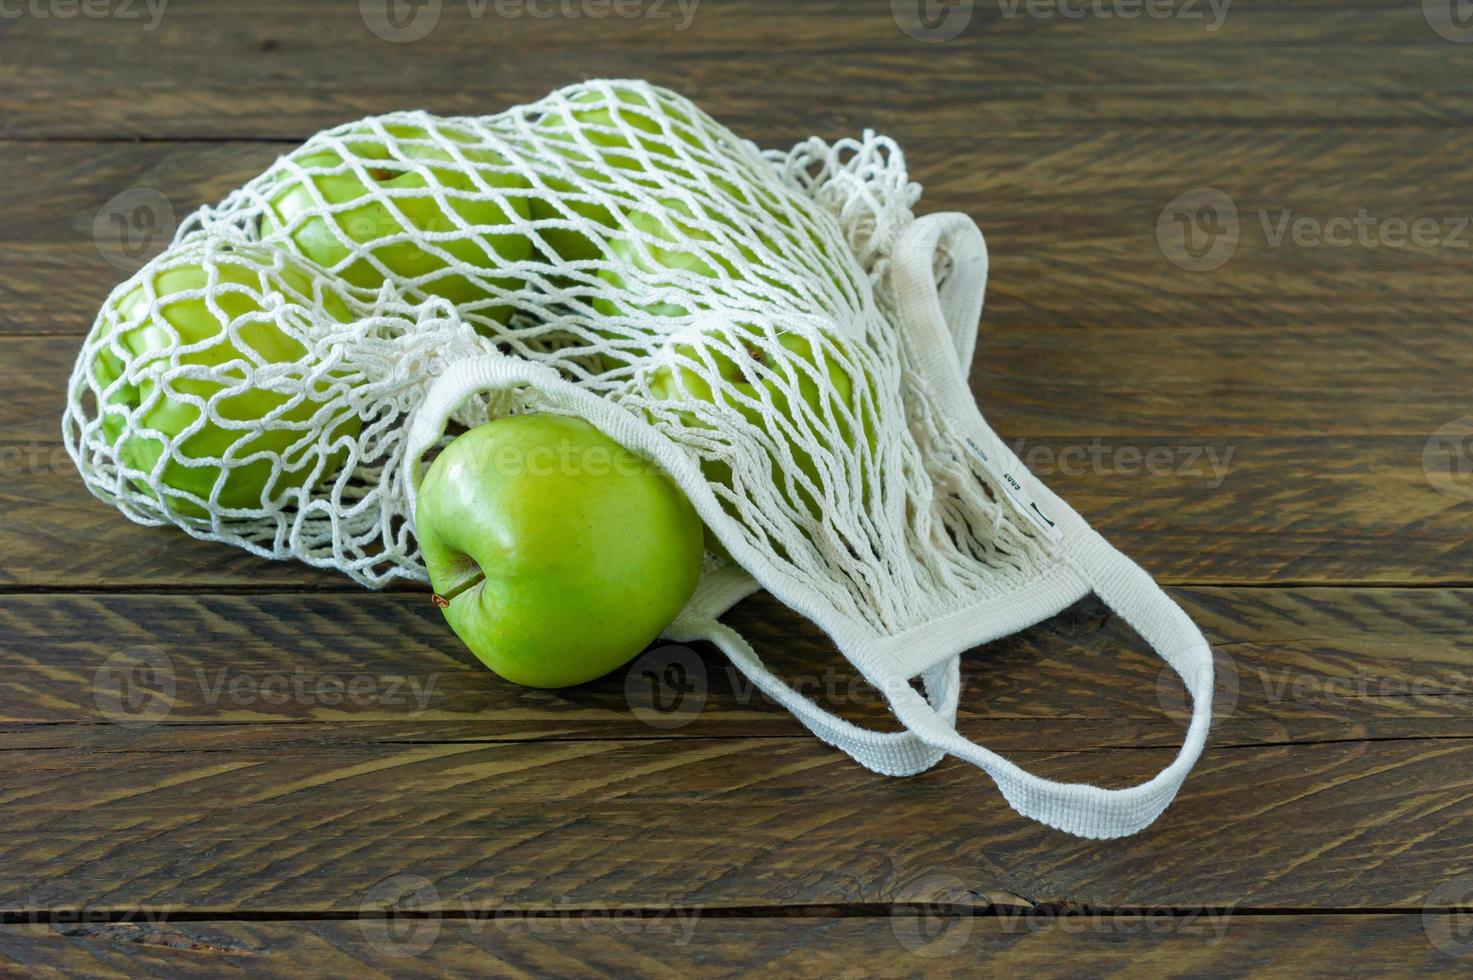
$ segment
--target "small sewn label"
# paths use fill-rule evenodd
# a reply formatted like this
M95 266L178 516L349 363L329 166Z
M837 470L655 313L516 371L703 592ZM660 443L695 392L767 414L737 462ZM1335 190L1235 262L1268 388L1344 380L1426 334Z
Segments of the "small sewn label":
M966 443L1018 510L1024 515L1053 543L1057 543L1061 535L1056 523L1045 514L1024 488L1023 483L1010 472L1000 467L995 459L968 437Z

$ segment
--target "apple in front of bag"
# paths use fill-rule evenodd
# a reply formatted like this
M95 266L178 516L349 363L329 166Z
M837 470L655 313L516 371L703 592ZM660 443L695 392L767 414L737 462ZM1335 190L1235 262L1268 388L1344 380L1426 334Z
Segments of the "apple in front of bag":
M499 417L459 436L433 461L420 486L415 529L439 606L453 630L482 663L506 680L533 687L554 688L583 683L615 670L640 652L681 612L700 578L704 550L701 521L682 493L657 466L624 448L583 419L549 414Z

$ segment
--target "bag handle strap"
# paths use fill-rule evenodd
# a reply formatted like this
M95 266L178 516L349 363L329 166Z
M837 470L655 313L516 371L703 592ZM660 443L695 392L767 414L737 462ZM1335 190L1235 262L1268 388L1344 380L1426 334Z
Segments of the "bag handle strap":
M716 618L761 586L739 566L731 565L707 574L684 613L663 634L676 642L707 641L716 645L757 689L789 711L820 740L845 752L866 768L887 776L909 776L930 768L944 757L945 750L927 744L922 737L909 729L885 733L858 726L818 706L769 669L742 635ZM925 695L921 702L937 717L954 727L960 692L960 656L952 656L922 674Z
M975 224L964 214L940 214L918 219L896 244L891 271L899 324L912 362L929 387L935 404L969 440L990 450L992 460L1014 474L1024 493L1047 506L1060 558L1175 670L1192 698L1192 714L1181 749L1170 764L1147 782L1119 790L1045 780L966 738L907 687L892 686L892 706L901 722L928 744L977 765L990 775L1017 812L1069 833L1090 838L1110 838L1135 833L1152 823L1172 800L1203 750L1210 725L1213 684L1212 651L1197 627L1145 571L1117 550L1029 472L988 428L953 354L955 343L954 323L946 314L947 305L961 302L938 294L934 271L938 251L949 257L953 273L947 288L981 293L986 270L985 243Z
M886 696L904 732L880 733L859 728L821 709L771 673L744 638L731 627L702 616L676 624L667 634L678 641L704 639L715 643L757 687L784 706L823 741L842 750L869 769L887 775L909 775L925 770L948 753L976 765L991 777L1008 803L1020 814L1075 836L1102 839L1124 836L1144 830L1170 804L1203 750L1210 725L1214 673L1210 647L1186 614L1172 602L1146 572L1087 527L1071 546L1067 564L1171 666L1183 681L1192 699L1192 715L1185 738L1175 759L1146 783L1112 791L1088 784L1055 782L1038 776L958 733L955 717L959 692L959 653L947 657L924 674L925 698L901 677L867 676Z
M1056 782L1039 777L961 735L951 721L939 715L909 688L895 687L891 704L899 720L925 743L977 765L989 774L1011 806L1023 815L1074 835L1090 838L1111 838L1136 833L1154 821L1170 804L1202 752L1210 726L1214 671L1210 647L1195 625L1146 572L1091 531L1072 545L1068 560L1106 604L1116 611L1180 676L1192 700L1192 715L1186 735L1175 760L1146 782L1127 788L1109 790L1086 784Z

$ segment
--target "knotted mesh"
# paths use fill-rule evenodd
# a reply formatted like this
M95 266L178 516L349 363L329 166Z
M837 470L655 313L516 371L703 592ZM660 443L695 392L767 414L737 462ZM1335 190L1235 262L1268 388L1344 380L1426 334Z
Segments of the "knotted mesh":
M843 616L890 634L1016 583L1041 567L1043 542L1012 512L988 473L929 406L886 292L886 255L919 198L897 146L872 134L831 145L812 139L785 153L763 153L675 94L636 82L593 82L493 116L445 119L414 111L372 118L319 133L219 204L190 216L172 248L109 296L76 364L66 421L67 444L90 488L139 522L176 524L193 535L339 569L370 586L423 577L402 472L405 423L446 364L493 353L537 362L656 426L674 452L693 454L720 505L710 544L743 538L784 573L810 584ZM486 392L461 408L460 423L536 407L535 391Z

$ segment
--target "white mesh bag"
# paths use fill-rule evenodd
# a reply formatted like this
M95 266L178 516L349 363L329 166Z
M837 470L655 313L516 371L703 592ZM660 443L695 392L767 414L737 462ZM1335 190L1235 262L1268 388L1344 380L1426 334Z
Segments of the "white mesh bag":
M1203 747L1210 716L1212 658L1202 635L1156 585L1027 472L984 422L965 383L986 279L986 251L977 228L962 215L910 216L917 192L894 145L876 137L764 156L679 97L637 82L589 82L492 118L441 120L416 112L381 117L320 134L217 207L194 216L173 251L267 249L330 279L328 287L296 288L281 268L258 280L252 306L212 309L222 327L202 344L249 355L214 364L203 383L187 337L164 337L152 367L125 338L139 315L158 333L166 297L127 301L129 283L111 297L78 363L68 415L68 444L90 486L136 519L174 522L194 534L342 569L367 584L424 576L410 534L416 487L428 455L457 427L515 410L576 414L664 467L703 517L716 553L692 602L667 634L677 640L711 639L761 688L825 740L881 774L915 774L951 753L985 769L1017 811L1079 836L1111 837L1141 830L1167 806ZM960 653L1051 616L1094 590L1177 670L1194 701L1191 722L1179 757L1149 782L1121 791L1046 781L967 740L955 728ZM760 586L815 622L889 703L904 731L868 732L822 710L787 686L719 616ZM180 459L178 438L160 439L149 396L161 387L195 403L197 451ZM221 403L276 383L270 418L233 441L214 432L233 418ZM270 476L254 500L242 498L229 476L252 463ZM210 478L180 507L177 470L194 467ZM297 347L274 350L249 328L267 319ZM214 305L235 280L215 273L197 288ZM160 453L118 448L141 432L165 447Z

